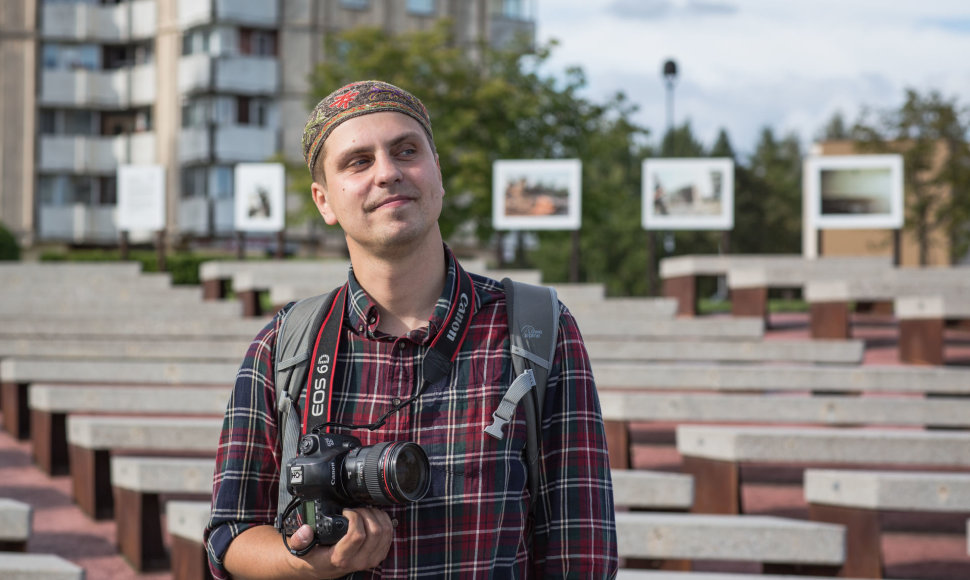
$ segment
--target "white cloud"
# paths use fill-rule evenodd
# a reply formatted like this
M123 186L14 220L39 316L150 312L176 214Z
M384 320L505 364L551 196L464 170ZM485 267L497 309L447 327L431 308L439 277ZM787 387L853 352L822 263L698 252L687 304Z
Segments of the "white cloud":
M876 0L792 2L772 0L539 0L538 29L539 39L558 38L561 44L553 54L552 71L579 64L590 79L589 97L600 100L617 91L623 91L643 109L638 119L656 131L663 129L666 117L662 64L669 56L677 61L681 76L675 90L675 111L678 123L689 117L696 132L708 144L723 125L739 150L751 150L762 126L771 125L779 134L795 129L803 139L810 139L838 109L851 121L861 106L884 108L899 105L908 86L923 91L934 90L970 102L970 70L953 64L970 51L970 3L953 1L922 2Z

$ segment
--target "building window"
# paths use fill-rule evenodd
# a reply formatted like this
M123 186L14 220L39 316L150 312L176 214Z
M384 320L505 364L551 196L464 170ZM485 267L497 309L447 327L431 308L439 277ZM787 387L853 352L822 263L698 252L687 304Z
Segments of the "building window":
M182 198L203 197L206 193L206 167L184 167L181 172L182 190Z
M210 42L210 29L195 29L193 30L184 32L182 38L182 55L185 56L195 54L205 54L209 52Z
M210 197L218 199L231 199L233 196L233 190L234 170L232 166L213 166L211 169L211 182Z
M239 33L239 50L240 54L257 56L277 56L277 37L275 31L249 28L240 28Z
M434 13L435 9L435 0L407 0L406 6L409 13L421 15L430 15Z
M99 203L102 205L117 205L117 179L113 176L99 178L99 190L100 188Z
M79 44L75 45L54 43L45 43L42 48L42 60L44 68L49 69L74 70L80 69L97 70L101 68L101 60L100 47L96 45Z
M507 18L518 20L533 20L533 11L532 0L501 0L501 15Z
M341 5L345 8L360 10L367 10L370 6L370 0L341 0Z

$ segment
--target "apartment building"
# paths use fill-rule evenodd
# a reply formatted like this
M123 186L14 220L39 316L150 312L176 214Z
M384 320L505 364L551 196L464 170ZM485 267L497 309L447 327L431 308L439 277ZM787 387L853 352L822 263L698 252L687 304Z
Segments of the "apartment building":
M165 168L167 233L173 238L181 235L220 236L233 233L233 171L237 163L266 161L277 156L300 161L300 136L307 112L308 75L325 57L326 36L357 26L379 27L391 34L429 27L442 16L453 20L457 39L471 47L481 38L500 46L521 33L534 37L535 0L20 0L0 5L0 219L29 246L35 242L112 243L119 237L113 221L117 196L116 170L123 164L159 164Z

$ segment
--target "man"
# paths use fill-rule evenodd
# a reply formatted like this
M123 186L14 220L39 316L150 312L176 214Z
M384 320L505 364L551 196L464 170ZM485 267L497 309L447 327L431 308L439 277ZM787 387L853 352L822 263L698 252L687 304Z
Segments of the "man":
M419 502L376 508L344 509L348 531L335 545L314 547L302 558L289 553L274 525L281 461L273 367L279 316L256 337L239 372L227 412L216 465L212 518L205 534L212 572L218 578L372 578L480 577L485 578L607 578L616 574L616 543L612 494L604 431L588 357L573 316L562 306L556 353L549 376L542 422L542 474L538 497L530 497L522 454L527 426L519 411L501 441L483 433L512 379L505 297L501 283L465 273L443 241L438 225L444 191L429 115L420 100L399 88L376 80L346 85L322 100L308 119L303 139L305 158L314 181L310 190L325 223L342 226L352 260L331 392L331 420L342 425L371 425L386 415L386 422L374 431L331 426L332 432L357 436L365 446L385 441L414 441L426 451L430 462L431 490ZM451 329L456 287L472 288L467 324L455 361L443 378L432 383L422 380L423 357L435 339ZM296 551L310 545L314 532L305 524L287 540Z

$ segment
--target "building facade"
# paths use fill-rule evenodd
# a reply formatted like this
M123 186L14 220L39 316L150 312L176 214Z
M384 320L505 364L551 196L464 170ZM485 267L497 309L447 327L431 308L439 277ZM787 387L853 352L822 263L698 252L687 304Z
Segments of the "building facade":
M233 233L233 175L235 164L280 158L301 161L300 136L308 110L309 75L325 58L326 36L357 26L379 27L391 34L430 27L440 17L452 20L457 39L471 47L482 38L498 46L523 33L534 38L534 0L21 0L0 5L0 220L28 246L37 242L112 243L119 237L114 222L117 197L116 171L120 165L160 164L165 169L167 234L171 235L219 236Z

